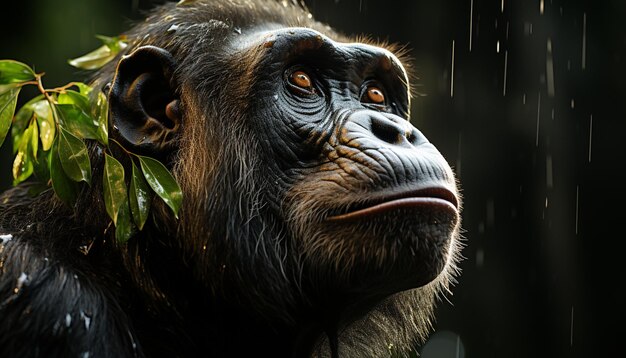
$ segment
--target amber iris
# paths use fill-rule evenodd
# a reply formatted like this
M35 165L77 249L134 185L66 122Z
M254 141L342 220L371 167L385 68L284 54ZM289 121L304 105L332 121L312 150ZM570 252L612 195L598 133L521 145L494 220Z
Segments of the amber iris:
M312 83L310 78L305 72L301 71L296 71L291 74L290 78L292 83L293 84L299 87L307 90L311 90L312 86Z
M382 90L377 87L372 86L367 88L367 97L369 101L369 102L377 104L384 104L385 102L385 98L383 93Z

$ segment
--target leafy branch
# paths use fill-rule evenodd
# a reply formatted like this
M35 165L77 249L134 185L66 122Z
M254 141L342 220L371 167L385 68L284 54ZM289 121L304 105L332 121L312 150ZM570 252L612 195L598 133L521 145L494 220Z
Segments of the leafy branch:
M124 243L138 231L143 229L148 218L151 205L155 194L164 201L177 218L182 199L182 191L173 176L161 162L152 158L136 154L126 149L118 142L108 137L108 103L106 95L81 82L71 82L61 88L45 89L42 79L45 73L37 73L26 64L13 60L0 60L0 146L2 146L10 130L13 143L13 152L15 156L12 167L13 185L17 185L34 176L46 188L51 186L55 194L64 202L71 206L76 200L80 185L92 185L92 168L86 144L87 140L96 141L106 149L102 180L104 201L107 213L115 226L115 234L118 242ZM71 65L84 69L98 69L113 59L119 51L127 46L124 37L99 37L105 45L83 56L69 61ZM110 143L117 144L129 158L132 170L127 187L124 166L112 155ZM17 109L17 101L22 88L29 85L37 87L39 94Z

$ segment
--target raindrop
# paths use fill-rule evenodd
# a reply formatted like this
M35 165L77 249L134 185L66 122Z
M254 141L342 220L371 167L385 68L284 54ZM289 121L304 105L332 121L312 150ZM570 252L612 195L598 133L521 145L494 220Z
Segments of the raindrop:
M134 350L136 351L137 346L133 335L130 331L131 330L127 330L127 332L130 338L133 349Z
M83 312L84 311L80 311L80 317L84 322L86 330L89 330L91 322L91 317Z
M24 284L26 284L28 279L28 275L24 272L22 272L19 277L18 277L16 286L14 289L14 294L18 294Z
M496 53L499 53L500 51L500 42L501 41L497 40L496 45Z
M65 323L66 327L68 327L69 328L71 324L72 320L70 313L67 313L65 317Z
M3 234L1 235L0 236L0 244L4 245L5 244L9 241L12 240L13 236L10 234Z
M504 8L505 0L501 0L501 10L502 14L504 12Z
M544 0L540 0L540 14L543 15L544 13Z
M574 109L575 107L575 103L574 99L571 99L570 105L571 109Z

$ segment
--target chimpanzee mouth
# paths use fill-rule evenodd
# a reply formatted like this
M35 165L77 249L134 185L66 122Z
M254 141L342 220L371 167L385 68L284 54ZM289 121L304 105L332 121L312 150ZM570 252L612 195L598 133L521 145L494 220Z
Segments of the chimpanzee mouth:
M346 222L366 219L390 212L404 209L411 210L423 210L431 212L436 212L445 213L454 217L458 216L458 208L459 204L456 196L448 189L441 187L431 187L422 189L402 192L397 194L387 195L361 203L348 206L348 207L340 213L328 215L327 220L333 222Z

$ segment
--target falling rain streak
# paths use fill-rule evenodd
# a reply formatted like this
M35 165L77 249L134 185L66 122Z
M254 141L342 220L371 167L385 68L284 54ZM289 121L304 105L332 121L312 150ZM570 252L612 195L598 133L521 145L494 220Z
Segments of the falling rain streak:
M453 39L452 43L452 47L451 64L450 91L450 97L453 98L454 94L454 75L455 55L455 42Z
M582 65L582 69L585 70L586 68L586 13L583 13L583 25L582 44L582 61L581 59Z
M506 96L507 77L508 56L508 50L505 50L504 59L504 66L503 85L503 96Z
M473 0L470 0L470 12L469 31L469 52L473 51L472 50L472 42L473 22ZM501 1L504 3L504 0Z
M547 188L552 188L553 186L553 169L552 156L547 154L546 159L546 184Z
M540 120L541 100L541 93L539 90L538 94L537 111L536 130L536 146L538 146L539 142L539 130Z
M573 346L573 340L574 322L574 306L572 306L571 311L571 316L570 333L570 346Z
M576 189L576 198L575 217L575 233L577 236L578 232L578 226L579 208L579 187L577 184Z
M552 40L548 37L547 44L546 70L547 84L547 92L550 97L554 97L555 93L554 75L553 54Z
M588 159L590 164L591 162L591 136L593 129L593 114L589 116L589 157Z

